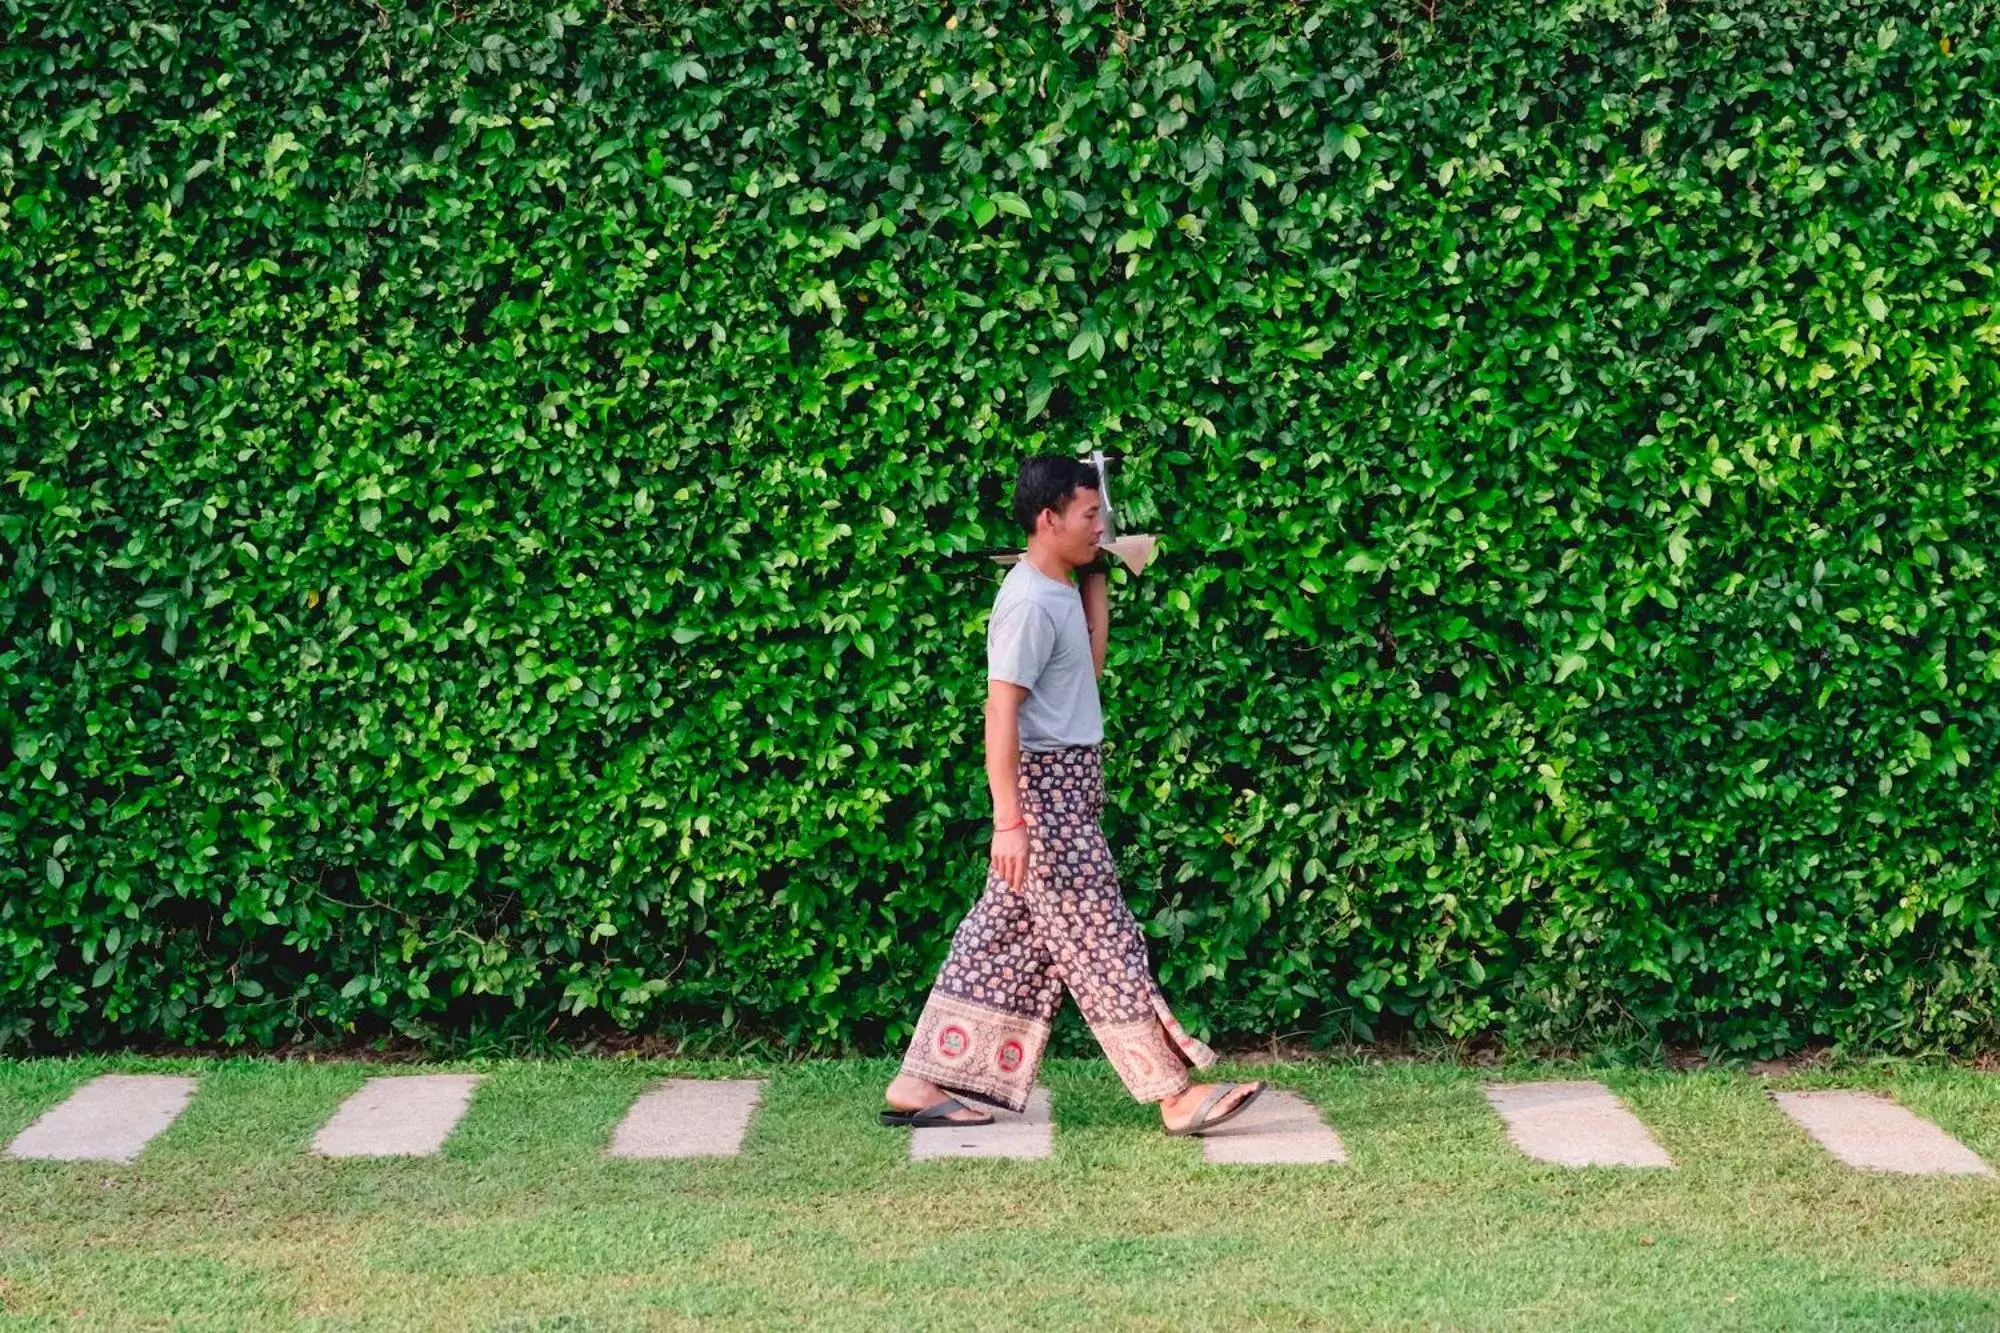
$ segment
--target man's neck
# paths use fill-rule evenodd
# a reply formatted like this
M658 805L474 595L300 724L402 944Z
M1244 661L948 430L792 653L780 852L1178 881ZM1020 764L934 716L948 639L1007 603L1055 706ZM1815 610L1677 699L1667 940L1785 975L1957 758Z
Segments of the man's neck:
M1066 561L1056 552L1031 540L1028 544L1023 558L1047 577L1059 581L1068 582L1075 567Z

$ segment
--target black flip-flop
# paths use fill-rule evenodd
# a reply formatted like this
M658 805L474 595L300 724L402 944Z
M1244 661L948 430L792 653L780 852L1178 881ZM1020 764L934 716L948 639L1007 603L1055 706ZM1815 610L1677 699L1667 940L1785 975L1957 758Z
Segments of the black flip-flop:
M925 1128L940 1126L963 1128L992 1124L994 1118L983 1113L976 1119L951 1119L953 1111L971 1109L955 1098L946 1098L929 1107L916 1111L885 1109L880 1113L880 1124L894 1127Z
M1198 1135L1225 1123L1239 1114L1255 1101L1267 1085L1261 1080L1252 1085L1252 1090L1227 1111L1211 1118L1206 1115L1211 1108L1234 1089L1242 1085L1235 1083L1221 1083L1202 1102L1187 1126L1179 1129L1167 1128L1166 1133L1170 1136Z

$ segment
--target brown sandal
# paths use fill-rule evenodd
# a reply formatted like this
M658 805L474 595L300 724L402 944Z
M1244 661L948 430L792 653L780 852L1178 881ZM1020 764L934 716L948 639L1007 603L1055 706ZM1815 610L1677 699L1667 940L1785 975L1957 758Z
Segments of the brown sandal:
M970 1127L993 1124L993 1117L981 1112L978 1119L953 1119L952 1112L971 1109L955 1098L948 1097L922 1110L910 1111L888 1108L881 1112L880 1123L886 1126L917 1128L940 1127Z
M1168 1136L1197 1136L1230 1120L1252 1104L1267 1086L1262 1080L1250 1085L1252 1090L1227 1111L1212 1117L1207 1116L1210 1109L1241 1084L1224 1083L1217 1086L1202 1102L1187 1126L1179 1129L1166 1128Z

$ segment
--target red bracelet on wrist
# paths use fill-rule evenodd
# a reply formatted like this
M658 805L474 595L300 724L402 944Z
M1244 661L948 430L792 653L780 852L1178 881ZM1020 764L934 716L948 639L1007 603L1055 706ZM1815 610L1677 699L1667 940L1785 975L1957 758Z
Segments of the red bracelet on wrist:
M1009 832L1025 826L1026 822L1025 818L1021 818L1015 822L1004 827L996 825L994 832L999 833Z

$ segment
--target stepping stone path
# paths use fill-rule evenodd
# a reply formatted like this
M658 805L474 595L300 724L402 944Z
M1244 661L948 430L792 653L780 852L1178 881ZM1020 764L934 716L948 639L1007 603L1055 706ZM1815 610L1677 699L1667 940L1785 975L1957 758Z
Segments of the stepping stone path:
M183 1111L197 1086L192 1077L106 1074L88 1082L18 1135L9 1146L9 1155L21 1159L128 1162L134 1160L151 1140L170 1126Z
M1652 1138L1646 1128L1603 1084L1593 1081L1550 1081L1486 1085L1485 1096L1506 1123L1509 1139L1530 1158L1567 1166L1597 1166L1670 1167L1673 1160Z
M914 1161L954 1158L991 1158L1046 1159L1051 1155L1053 1127L1050 1110L1050 1094L1045 1087L1034 1088L1026 1112L1019 1114L983 1106L975 1107L994 1116L993 1124L958 1127L931 1127L907 1131L911 1134L910 1159Z
M1991 1167L1935 1124L1883 1096L1861 1091L1774 1092L1773 1096L1782 1110L1839 1161L1858 1168L1895 1173L1993 1175Z
M1293 1092L1267 1088L1251 1106L1225 1125L1200 1137L1206 1162L1220 1164L1314 1164L1347 1162L1347 1155L1340 1138L1321 1119L1314 1106Z
M1570 1166L1673 1166L1643 1125L1601 1082L1578 1080L1486 1085L1484 1095L1505 1122L1509 1139L1532 1159ZM107 1074L82 1085L17 1136L6 1150L15 1159L131 1162L182 1114L197 1086L193 1077ZM1779 1108L1838 1160L1856 1168L1898 1173L1994 1176L1994 1169L1942 1129L1883 1095L1858 1090L1772 1093ZM437 1153L466 1112L481 1076L472 1073L370 1077L317 1132L312 1150L328 1157L428 1156ZM658 1159L738 1155L761 1097L763 1081L673 1078L653 1084L637 1099L615 1130L606 1155L616 1158ZM1343 1164L1348 1158L1341 1140L1307 1100L1292 1092L1270 1088L1241 1116L1200 1140L1207 1163ZM1024 1114L993 1110L994 1124L911 1131L911 1160L958 1158L1046 1159L1053 1152L1050 1092L1038 1086Z
M607 1155L620 1158L681 1158L737 1155L761 1093L762 1080L669 1079L655 1085L637 1100L615 1130Z
M432 1075L407 1075L369 1078L359 1090L347 1099L314 1137L313 1151L332 1158L435 1155L463 1116L481 1076L469 1074Z

